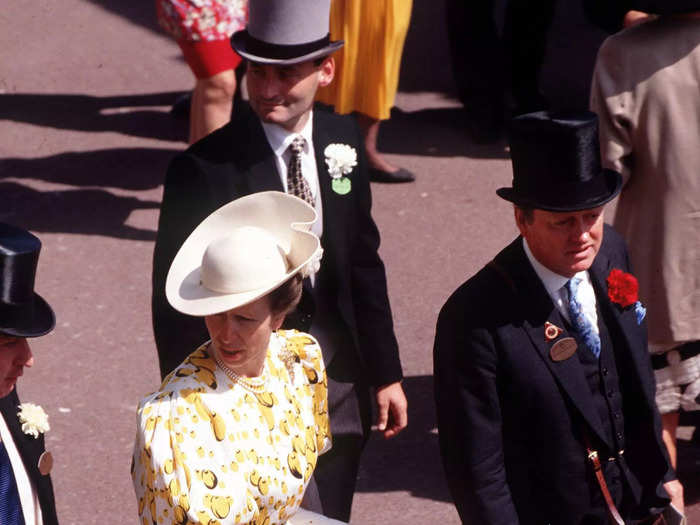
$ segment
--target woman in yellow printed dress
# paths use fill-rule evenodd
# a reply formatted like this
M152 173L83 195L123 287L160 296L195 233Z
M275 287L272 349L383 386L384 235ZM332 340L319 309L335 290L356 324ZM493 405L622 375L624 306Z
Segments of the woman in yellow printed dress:
M336 66L335 80L328 86L318 89L317 100L333 106L336 112L341 114L356 113L363 134L370 171L370 179L379 182L409 182L416 179L412 172L394 165L381 155L377 148L380 120L388 120L397 93L402 52L411 17L412 0L331 0L330 29L331 40L344 40L345 46L335 54Z
M299 506L318 457L331 446L327 408L327 382L320 347L310 335L279 329L285 316L300 299L303 277L312 273L320 255L320 240L308 230L316 217L315 210L299 198L276 192L264 192L237 199L214 212L193 231L174 259L167 278L166 294L173 307L184 313L203 317L211 339L198 348L166 378L158 391L144 398L139 404L132 474L142 524L290 524L300 517ZM302 510L303 523L341 523Z

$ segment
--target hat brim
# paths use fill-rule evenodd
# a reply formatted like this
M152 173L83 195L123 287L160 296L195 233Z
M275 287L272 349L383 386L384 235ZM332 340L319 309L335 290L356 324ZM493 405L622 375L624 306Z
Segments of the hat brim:
M565 182L558 184L553 184L548 187L546 193L540 190L540 195L528 195L517 191L511 187L505 187L495 190L498 196L520 207L539 209L547 211L564 212L579 211L599 207L615 198L622 189L622 178L620 174L612 170L603 170L593 181L573 182Z
M333 41L321 48L308 52L303 52L298 55L281 58L279 57L265 56L259 53L252 52L249 48L249 35L248 31L244 29L233 34L230 40L231 45L235 52L247 60L258 63L276 65L293 65L329 55L343 47L344 41ZM297 46L278 46L280 52L290 52L294 54L293 48ZM289 50L284 49L288 47L293 49Z
M315 210L301 199L285 193L270 191L253 194L233 201L213 212L192 232L178 252L169 270L166 282L166 295L171 306L182 313L194 316L213 315L246 305L268 294L304 268L313 259L320 247L320 240L309 230L317 217ZM279 246L285 253L289 266L286 273L257 288L237 293L221 293L206 288L200 279L202 258L210 243L224 236L226 232L244 226L255 226L265 229L275 237Z
M21 315L8 326L2 321L0 321L0 333L13 336L30 338L43 336L52 331L55 326L55 315L49 304L39 295L34 293L32 310L32 314L28 316Z

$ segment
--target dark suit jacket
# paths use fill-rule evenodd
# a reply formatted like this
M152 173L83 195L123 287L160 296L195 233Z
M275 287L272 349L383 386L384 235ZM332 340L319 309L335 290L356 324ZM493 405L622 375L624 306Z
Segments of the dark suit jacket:
M36 438L26 434L21 429L21 424L17 415L20 402L15 388L12 392L0 400L0 412L6 423L22 459L27 473L37 492L42 513L44 525L58 525L51 479L49 475L42 475L38 468L40 456L45 450L43 433Z
M546 342L543 325L548 321L565 330L556 340L569 336L564 320L526 257L520 236L494 259L495 265L488 265L459 288L449 299L439 315L434 353L436 399L441 453L450 489L461 518L466 523L493 524L577 524L600 493L588 467L582 435L584 431L604 458L614 453L613 443L608 442L580 362L576 356L556 363L548 355L553 342ZM660 436L660 420L654 401L654 379L648 358L645 323L638 325L633 309L622 310L608 300L606 279L612 268L629 269L626 249L619 235L606 225L602 246L589 271L599 307L612 338L623 400L626 446L623 465L632 480L633 495L639 508L661 507L669 500L656 495L662 481L673 477Z
M371 197L362 139L354 119L337 115L317 107L314 112L313 137L323 210L323 235L321 241L324 252L319 278L331 283L338 313L350 333L367 381L375 387L401 380L402 374L388 297L384 266L377 252L380 240L378 231L370 213ZM181 245L194 228L213 211L232 200L255 192L271 190L283 191L274 156L257 117L245 103L239 103L233 121L195 144L172 161L166 177L154 255L152 305L154 330L163 374L170 371L208 337L202 319L179 314L166 302L165 281L170 264ZM349 176L352 186L351 193L340 195L331 190L331 180L324 158L324 150L330 143L345 143L358 151L358 165ZM323 348L327 367L335 356L333 348Z

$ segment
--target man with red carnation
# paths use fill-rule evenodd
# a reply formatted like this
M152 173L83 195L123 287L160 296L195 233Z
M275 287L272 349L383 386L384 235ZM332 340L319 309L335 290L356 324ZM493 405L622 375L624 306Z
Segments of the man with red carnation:
M563 115L538 112L515 118L511 128L513 187L498 189L498 195L514 204L515 221L521 235L451 296L439 315L434 351L435 389L441 454L453 499L463 522L493 525L661 523L662 515L679 519L683 508L682 490L661 440L659 415L654 402L654 380L646 350L645 308L637 298L637 282L630 270L626 246L620 236L603 222L603 206L619 193L622 179L617 172L601 169L597 120L591 112Z

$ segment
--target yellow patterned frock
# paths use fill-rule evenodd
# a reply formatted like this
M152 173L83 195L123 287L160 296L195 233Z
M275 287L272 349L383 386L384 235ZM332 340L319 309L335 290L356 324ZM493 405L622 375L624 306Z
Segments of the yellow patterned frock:
M333 106L337 113L345 114L357 111L376 120L388 120L397 93L402 52L411 17L412 0L332 0L330 16L330 34L332 40L345 40L345 46L334 54L336 61L336 75L331 84L318 90L317 100Z
M164 380L160 390L144 398L139 405L137 415L138 426L132 466L132 473L141 524L242 524L269 525L285 523L297 510L319 455L330 448L331 442L327 409L327 381L320 348L311 336L295 331L278 330L272 334L263 373L252 385L232 381L208 354L208 341L194 352Z

